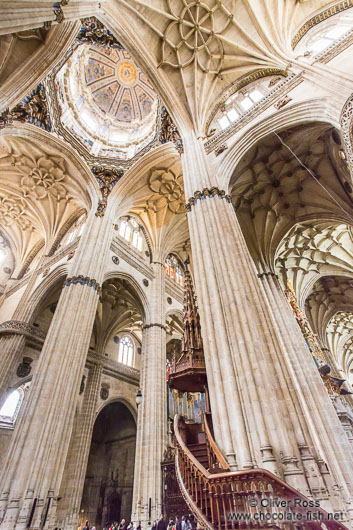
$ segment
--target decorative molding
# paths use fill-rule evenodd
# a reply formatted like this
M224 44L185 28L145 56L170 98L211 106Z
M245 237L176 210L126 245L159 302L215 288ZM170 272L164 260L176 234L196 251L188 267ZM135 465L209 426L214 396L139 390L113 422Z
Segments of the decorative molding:
M33 361L34 360L30 357L23 357L22 361L18 366L16 373L17 376L21 378L27 377L30 374L31 370L31 366L30 366Z
M181 214L185 213L185 198L183 182L183 176L181 172L173 170L172 168L156 167L151 170L149 176L148 183L150 190L156 195L154 195L146 201L146 209L155 212L162 210L167 207L173 214Z
M47 268L50 268L65 257L75 250L78 244L79 237L71 243L65 248L58 252L50 259L44 262L41 267L37 271L38 276L42 272ZM31 275L30 273L18 280L14 286L9 289L6 293L6 297L10 296L28 282Z
M192 197L188 201L186 208L188 212L191 211L191 206L195 205L198 200L203 200L207 198L212 198L217 197L221 199L225 199L227 202L231 203L231 198L229 194L228 196L224 190L220 190L216 186L211 188L205 188L201 191L196 191Z
M165 292L173 298L178 302L182 304L183 302L183 288L177 284L174 280L172 280L167 276L166 275L165 282Z
M91 170L95 177L98 183L102 196L102 200L99 201L96 214L95 215L100 217L104 216L105 211L108 197L114 187L124 174L123 170L112 167L107 167L96 165L94 165Z
M109 396L109 392L110 386L108 383L102 383L101 385L100 394L100 398L103 400L107 400Z
M40 329L25 322L16 320L10 320L4 322L0 324L0 335L15 334L23 335L31 339L35 342L40 344L44 343L45 337L46 336Z
M214 107L211 112L206 122L205 129L205 134L207 138L212 133L208 130L210 125L217 113L220 107L222 107L229 97L236 93L239 90L243 88L256 80L271 76L283 76L285 79L288 75L287 71L285 70L274 68L268 68L264 69L258 70L232 83L223 93L221 98Z
M228 145L226 144L222 144L218 146L217 146L214 152L215 154L215 156L219 156L221 154L226 150L228 149Z
M111 246L111 251L118 255L118 257L124 261L150 280L153 280L155 276L151 267L144 262L142 256L138 255L138 251L134 251L119 235L113 238Z
M7 125L12 125L14 120L35 125L46 130L46 131L51 132L52 128L51 120L49 111L47 97L45 88L43 84L39 83L35 89L18 104L10 110L8 109L3 112L0 116L0 129L5 127Z
M78 285L86 285L93 288L93 289L99 293L101 292L101 288L98 282L94 279L92 279L88 277L84 277L83 275L78 275L80 276L76 276L69 278L67 278L64 283L64 288L65 286Z
M333 16L341 12L353 7L353 0L344 0L325 10L311 18L306 22L301 27L294 37L291 43L293 49L294 49L307 32L315 26Z
M219 144L223 143L264 111L268 108L281 96L289 92L297 86L303 81L303 73L295 74L294 73L290 75L283 81L273 88L269 94L263 98L237 120L225 129L212 136L204 145L207 154L211 153Z
M89 17L81 20L82 26L76 38L76 39L82 43L90 44L99 45L106 47L115 48L122 50L125 48L122 45L106 27L98 20L94 17Z
M278 110L279 110L289 103L291 100L292 102L292 98L290 98L288 94L278 100L274 105L274 107Z
M353 41L353 29L347 33L339 39L337 40L319 54L314 57L315 61L325 64L332 60L350 46L352 45Z
M347 159L350 168L351 174L353 171L353 135L352 131L353 115L353 93L346 102L342 110L340 118L341 132L343 137Z
M159 139L161 144L164 144L168 142L172 142L175 146L179 154L182 154L184 151L183 146L183 142L179 132L177 128L165 107L161 107L161 121Z
M139 381L140 377L140 371L127 365L121 363L108 358L94 351L89 351L87 358L88 364L100 364L103 368L103 373L117 379L122 379L127 381L138 386Z
M28 270L30 265L35 257L42 248L43 248L45 243L44 239L41 239L33 248L29 255L27 257L25 261L18 274L17 278L18 280L22 279Z
M167 326L164 325L159 323L149 323L151 324L146 324L142 326L142 330L144 330L148 329L152 327L158 327L164 330L165 331L167 331Z
M86 212L85 208L80 208L79 210L74 212L64 224L61 228L48 254L48 256L52 256L58 248L62 239L76 221Z

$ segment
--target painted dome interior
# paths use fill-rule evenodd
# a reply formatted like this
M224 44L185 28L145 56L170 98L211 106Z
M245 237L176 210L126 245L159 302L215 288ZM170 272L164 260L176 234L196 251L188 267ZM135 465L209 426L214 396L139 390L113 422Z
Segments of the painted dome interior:
M129 160L146 145L151 142L156 132L156 123L158 107L158 98L146 75L142 72L128 52L123 49L83 44L79 46L57 74L56 78L62 125L78 138L83 145L95 156L114 157Z

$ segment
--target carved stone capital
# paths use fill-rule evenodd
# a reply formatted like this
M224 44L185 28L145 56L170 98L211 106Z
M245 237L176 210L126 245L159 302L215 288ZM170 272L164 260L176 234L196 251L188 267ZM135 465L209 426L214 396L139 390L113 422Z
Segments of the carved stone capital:
M206 198L212 198L217 197L221 199L225 199L227 202L231 203L231 199L230 195L227 195L225 191L221 190L217 187L213 187L209 188L205 188L201 191L196 191L192 197L190 197L186 205L187 211L191 211L191 206L195 205L198 200L202 200Z

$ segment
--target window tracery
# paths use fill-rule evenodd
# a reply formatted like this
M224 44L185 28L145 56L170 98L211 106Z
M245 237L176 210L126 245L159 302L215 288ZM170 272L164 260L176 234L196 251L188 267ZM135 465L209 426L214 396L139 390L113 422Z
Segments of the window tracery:
M127 242L133 246L138 250L142 252L144 248L144 238L141 227L135 219L126 217L120 220L118 227L118 232L120 236L124 238Z
M325 51L330 46L343 37L353 28L353 16L346 12L343 17L342 14L334 16L325 22L317 25L316 27L309 31L307 35L303 38L295 49L298 55L303 55L307 57L315 56Z
M125 335L119 341L118 362L131 366L133 365L133 360L134 348L133 343L129 336Z
M165 269L167 276L168 276L178 284L178 285L183 286L184 284L183 270L179 262L176 257L172 254L169 254L166 259L165 262Z
M220 106L213 119L209 127L209 130L223 131L239 119L255 105L269 94L271 90L276 84L282 80L282 76L271 76L260 80L253 82L230 95Z

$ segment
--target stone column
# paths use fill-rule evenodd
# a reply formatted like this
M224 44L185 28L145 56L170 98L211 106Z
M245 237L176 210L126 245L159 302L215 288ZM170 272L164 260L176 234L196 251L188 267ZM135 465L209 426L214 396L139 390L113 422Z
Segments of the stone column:
M58 519L59 527L66 530L77 530L79 523L79 512L83 491L94 425L96 417L96 411L100 389L103 363L98 362L90 367L86 385L85 384L84 399L81 410L78 414L76 424L73 433L65 469L66 480L65 485L60 494L62 498L63 506L58 514ZM60 514L63 519L61 521Z
M304 442L302 435L298 434L299 420L309 414L305 401L307 378L313 378L318 400L311 396L312 411L316 418L315 423L322 422L323 408L331 406L313 362L308 358L308 374L305 379L303 372L296 380L288 371L288 388L277 365L288 355L278 328L287 325L277 323L250 255L232 205L224 191L218 189L212 184L202 147L196 139L188 137L183 158L183 171L186 195L190 197L188 218L195 276L202 328L212 413L214 419L216 439L223 450L233 468L243 469L255 466L264 467L284 478L290 484L308 495L309 486L303 470L299 441ZM347 445L344 433L336 421L330 426L325 421L326 437L330 437L329 447L335 447L334 451L328 450L323 453L335 481L343 490L346 497L351 495L351 478L353 471L353 464L345 452ZM294 386L303 397L300 402L301 408L296 408L290 390ZM315 430L316 448L321 447L318 441L321 431ZM296 335L291 346L294 352L297 348ZM297 367L297 372L302 372L303 367Z
M142 364L140 382L140 386L142 393L142 402L139 407L138 412L136 449L134 479L133 502L132 518L134 522L141 520L144 529L161 515L162 503L162 488L161 465L163 454L167 444L167 403L166 380L166 350L165 301L165 272L163 262L153 264L155 277L151 283L149 296L150 310L143 327L142 348Z
M14 374L17 366L21 361L26 342L24 334L12 334L10 335L4 335L0 337L0 349L2 356L0 366L0 404L3 402L9 385L10 380ZM17 306L12 316L12 320L22 322L26 325L29 321L34 309L28 302L30 296L32 292L45 257L46 256L42 256L36 268L32 273L26 285L25 289Z
M66 21L75 20L95 15L99 10L99 3L95 0L78 1L71 5L67 0L63 0L54 8L55 1L50 6L50 2L20 2L16 3L0 2L0 36L6 34L19 32L42 27L55 22L61 23L65 18Z
M281 350L282 354L277 365L279 378L290 398L288 405L293 424L300 453L302 463L311 491L319 497L327 498L327 488L331 497L327 509L331 508L335 494L331 486L331 481L327 481L327 469L323 475L320 468L320 461L324 458L328 464L332 462L329 466L333 476L341 475L340 469L335 469L342 457L346 460L348 467L352 465L353 456L346 453L349 445L345 447L344 433L336 413L322 381L308 347L280 285L277 276L270 272L259 273L264 290L269 310L268 314L276 330L277 335L282 345ZM345 508L342 504L334 507L340 509ZM340 481L345 482L346 478L342 477ZM299 415L296 411L304 411ZM321 506L325 507L324 499ZM344 467L344 461L340 464Z
M105 261L112 237L113 221L107 214L103 217L96 217L93 210L87 221L86 226L74 258L69 276L63 289L44 344L36 371L33 378L29 397L21 422L17 425L7 457L2 484L0 504L2 517L1 530L25 529L31 516L30 528L48 528L48 520L54 525L57 498L59 493L71 435L81 379L83 372L98 302L99 286L103 279Z

